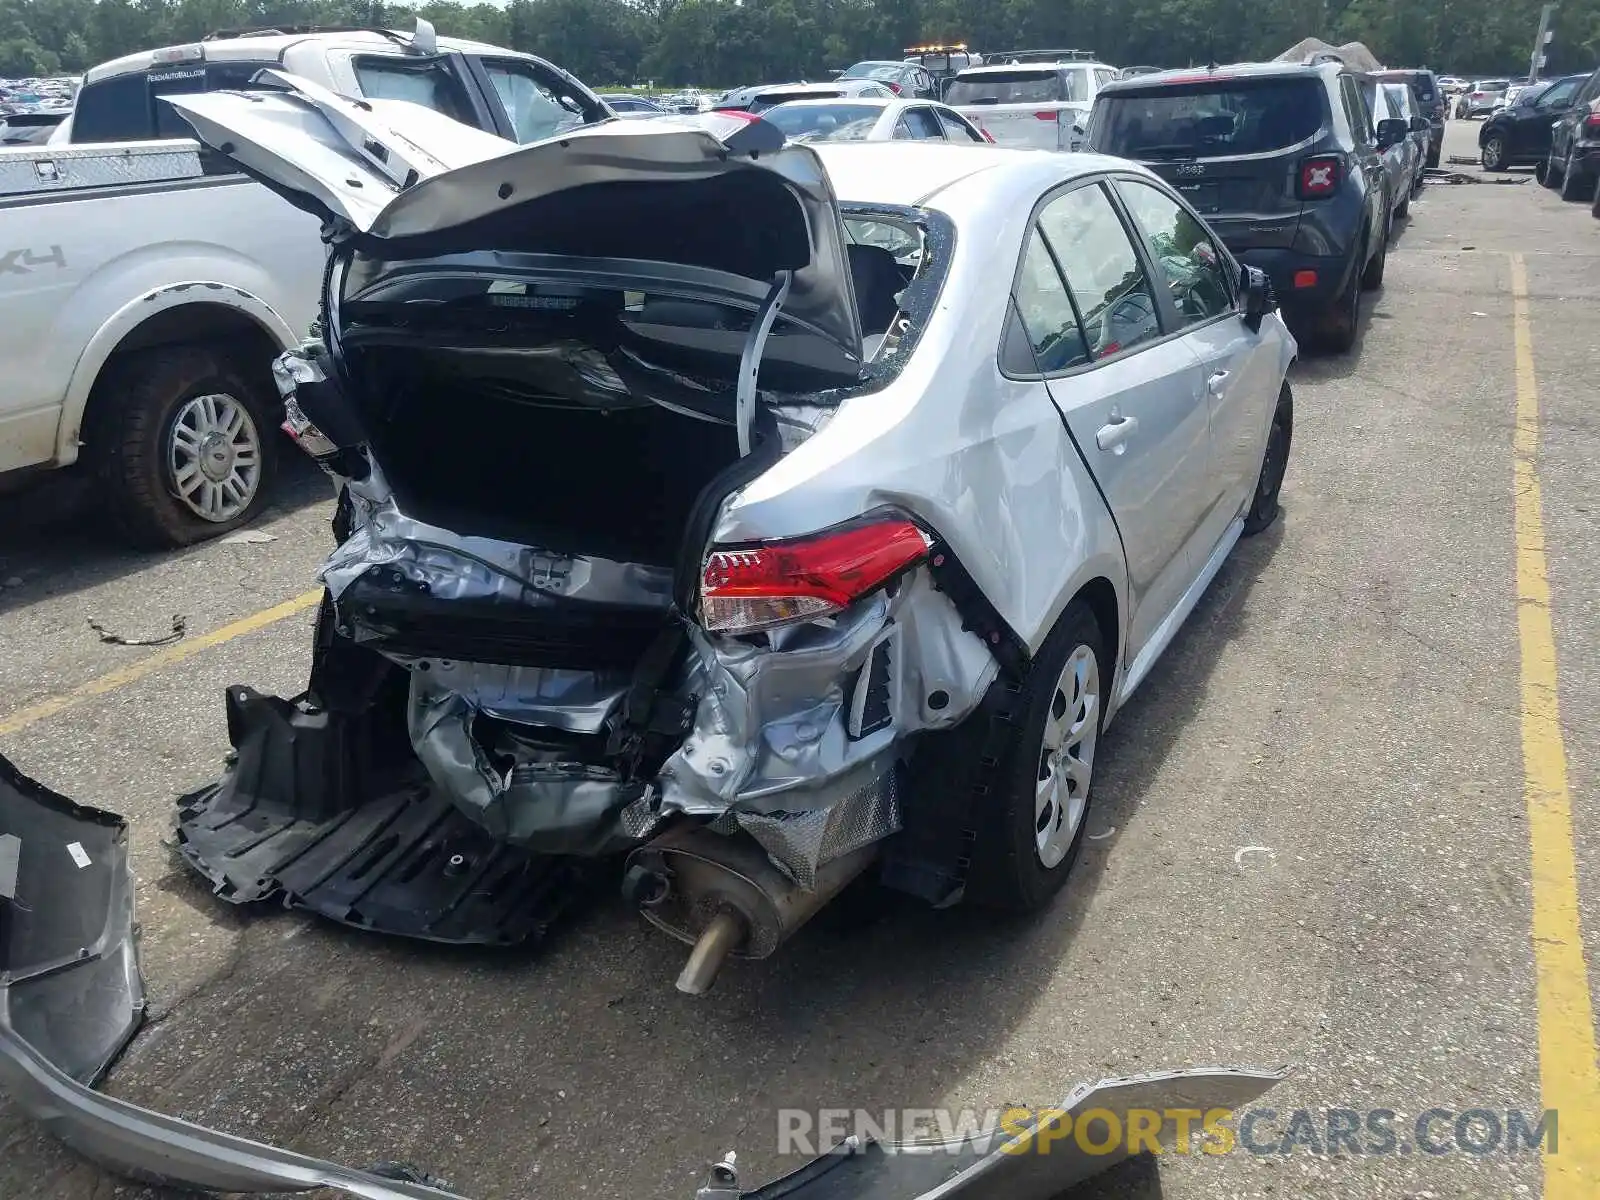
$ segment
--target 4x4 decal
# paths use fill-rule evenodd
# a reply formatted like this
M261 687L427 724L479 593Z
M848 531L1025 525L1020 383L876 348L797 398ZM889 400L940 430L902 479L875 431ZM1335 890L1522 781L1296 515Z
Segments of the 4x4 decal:
M30 248L23 248L0 253L0 275L13 274L30 274L35 269L52 263L59 269L65 269L67 265L62 248L58 245L51 245L47 254L38 254Z

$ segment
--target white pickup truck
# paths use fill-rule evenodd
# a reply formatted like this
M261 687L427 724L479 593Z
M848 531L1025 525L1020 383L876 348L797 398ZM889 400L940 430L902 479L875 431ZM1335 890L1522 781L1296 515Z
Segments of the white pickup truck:
M0 149L0 475L83 462L102 485L108 515L135 543L185 545L247 522L266 497L281 439L274 428L282 417L270 369L274 356L304 339L313 317L325 255L317 223L259 184L214 161L161 95L244 87L264 68L280 68L348 96L415 101L508 141L526 142L614 114L573 76L535 56L435 35L420 21L414 35L377 30L250 31L124 57L88 71L72 115L46 145Z

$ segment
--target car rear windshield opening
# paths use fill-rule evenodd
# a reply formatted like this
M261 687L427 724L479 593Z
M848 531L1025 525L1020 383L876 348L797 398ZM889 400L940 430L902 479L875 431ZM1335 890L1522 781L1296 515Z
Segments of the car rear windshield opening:
M804 92L763 92L751 102L749 112L760 112L782 103L799 100L839 98L843 96L843 91L808 91Z
M763 118L783 131L790 140L825 140L845 141L866 139L883 111L879 106L855 103L779 106L764 112Z
M953 105L1012 104L1046 103L1086 99L1079 75L1064 77L1053 69L1048 70L993 72L952 81L944 98L946 103Z
M1324 90L1318 80L1307 78L1209 83L1191 88L1107 93L1097 99L1092 149L1121 156L1151 160L1233 156L1266 153L1290 147L1313 137L1325 122Z

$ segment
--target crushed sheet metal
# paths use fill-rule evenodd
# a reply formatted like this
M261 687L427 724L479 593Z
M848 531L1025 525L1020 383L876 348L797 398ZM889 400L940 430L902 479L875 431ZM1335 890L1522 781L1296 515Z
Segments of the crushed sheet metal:
M413 748L437 788L495 839L549 853L597 856L626 844L619 815L642 791L642 785L627 785L614 770L536 753L524 754L511 747L495 747L511 751L517 760L509 769L499 766L473 730L477 711L463 696L437 687L420 671L412 676L407 724Z
M685 690L700 697L691 734L665 764L660 775L663 811L715 816L734 806L746 812L794 812L833 805L864 781L848 784L850 773L874 763L880 775L900 738L917 731L950 728L972 711L999 670L997 661L977 636L967 631L949 598L934 588L924 570L907 575L893 596L878 592L831 619L772 632L770 647L735 639L712 639L696 629L689 631L696 651L693 675ZM890 722L855 738L850 727L856 692L845 684L866 667L888 630L895 650L888 655Z

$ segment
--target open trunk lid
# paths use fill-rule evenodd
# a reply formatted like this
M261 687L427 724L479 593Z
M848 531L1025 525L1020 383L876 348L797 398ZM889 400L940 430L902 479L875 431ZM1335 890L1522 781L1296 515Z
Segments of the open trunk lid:
M387 262L481 252L555 256L571 267L603 259L617 279L619 261L654 280L693 275L701 293L719 275L740 281L728 288L747 304L751 285L789 278L783 313L824 335L857 362L861 356L861 334L837 202L821 161L805 146L786 146L781 132L759 121L717 113L665 117L647 122L607 121L519 147L410 103L350 99L283 72L268 69L257 78L267 91L209 93L167 98L193 125L199 138L329 225L336 240L349 241L366 257Z
M1117 87L1097 98L1088 138L1088 149L1141 162L1166 179L1216 229L1230 249L1287 248L1294 244L1303 203L1296 190L1299 162L1312 153L1329 119L1324 88L1315 76L1247 78L1207 72L1190 82L1167 79L1146 89Z

